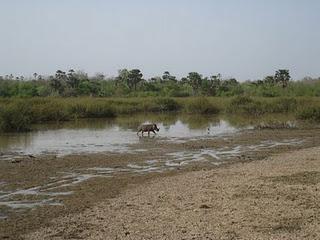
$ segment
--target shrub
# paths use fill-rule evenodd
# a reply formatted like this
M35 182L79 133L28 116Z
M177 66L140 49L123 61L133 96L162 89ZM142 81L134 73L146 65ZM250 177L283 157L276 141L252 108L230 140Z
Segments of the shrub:
M30 129L31 121L32 121L31 112L31 107L28 103L21 101L17 102L8 104L1 107L0 110L0 131L6 132L17 131L15 132L31 130Z

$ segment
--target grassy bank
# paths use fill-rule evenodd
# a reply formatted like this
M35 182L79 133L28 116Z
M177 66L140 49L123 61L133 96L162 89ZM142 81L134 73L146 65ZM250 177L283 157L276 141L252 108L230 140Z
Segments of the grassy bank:
M45 98L4 98L0 99L0 131L22 131L30 129L31 124L52 121L64 121L82 118L114 117L119 115L146 112L161 112L178 111L193 114L215 114L219 113L242 114L246 114L258 116L268 113L294 113L299 119L320 121L320 100L316 98L253 98L240 96L233 98L211 97L166 98L155 97L137 98L91 98L87 97L79 98L53 98L49 97Z

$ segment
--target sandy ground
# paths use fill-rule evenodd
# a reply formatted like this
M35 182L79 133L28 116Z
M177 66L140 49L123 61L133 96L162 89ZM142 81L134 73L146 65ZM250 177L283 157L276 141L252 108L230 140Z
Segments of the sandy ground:
M80 213L74 213L52 220L49 227L42 228L25 236L26 239L320 239L320 147L316 147L285 153L278 154L261 161L234 164L215 169L191 172L186 172L173 176L153 179L145 183L133 185L114 198L101 202L90 208Z

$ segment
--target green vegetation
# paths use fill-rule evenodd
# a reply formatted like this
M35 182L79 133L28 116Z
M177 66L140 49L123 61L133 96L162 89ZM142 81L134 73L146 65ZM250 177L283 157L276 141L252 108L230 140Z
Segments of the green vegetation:
M171 98L91 98L87 97L77 98L59 98L50 97L44 98L36 97L34 98L26 98L22 99L18 98L2 99L0 101L0 131L22 131L30 129L31 124L50 121L62 121L71 120L79 118L89 118L112 117L121 114L127 114L141 112L151 112L176 111L181 108L180 104L175 100Z
M27 80L23 77L5 76L0 78L0 131L24 131L30 129L33 123L52 121L64 121L82 118L114 117L118 115L145 112L159 112L178 111L187 113L208 114L224 113L239 114L247 114L258 116L268 113L287 113L294 114L297 118L305 120L320 121L320 101L315 97L320 96L320 79L306 78L300 81L290 81L289 70L277 70L274 76L268 76L261 80L240 83L235 79L222 79L220 74L209 77L204 77L196 72L190 72L187 76L180 79L166 72L160 77L154 77L147 80L143 79L143 75L139 69L128 70L123 68L116 77L107 78L102 74L97 74L93 77L89 77L86 73L72 70L65 72L58 70L54 76L44 77L35 73L32 78Z
M289 112L294 113L298 107L298 103L297 99L293 98L285 98L259 99L254 99L249 97L243 96L239 96L234 98L233 98L227 108L227 112L232 113L241 113L248 114L259 115L267 113L287 113Z
M296 115L299 119L316 121L320 121L320 100L317 98L255 98L243 96L232 97L234 98L210 97L167 98L155 97L150 97L140 98L136 97L128 98L106 98L84 97L72 97L68 98L54 97L14 98L0 98L0 131L24 131L30 129L32 124L51 121L62 121L73 120L81 118L89 118L112 117L121 115L137 113L178 111L188 114L207 114L228 113L240 115L248 115L261 116L267 113L288 113Z
M29 130L31 120L30 116L31 117L29 113L31 109L30 105L29 105L24 102L19 100L19 101L14 102L5 104L5 107L0 108L0 130L3 131L18 131L16 132L22 131Z
M138 69L129 70L125 69L119 70L118 76L106 78L103 74L96 74L95 76L89 77L85 72L70 70L67 72L59 70L53 75L45 77L36 73L31 78L27 79L24 77L16 77L12 75L0 76L0 97L73 97L85 96L98 97L146 97L151 96L156 97L176 97L207 96L228 97L241 95L255 97L296 97L307 96L311 97L320 96L320 79L306 78L300 81L290 81L290 75L288 70L283 69L277 70L273 76L267 76L262 80L248 81L240 83L236 79L232 78L223 79L221 74L206 77L196 72L191 72L185 77L179 79L168 72L164 72L162 76L143 79L143 73Z
M218 103L214 103L208 100L208 98L202 97L198 97L196 98L190 99L189 101L185 101L184 106L184 110L188 113L208 114L214 114L219 113L221 109L216 105Z
M306 120L310 120L320 122L320 106L309 106L305 108L303 108L297 112L297 116L299 119Z

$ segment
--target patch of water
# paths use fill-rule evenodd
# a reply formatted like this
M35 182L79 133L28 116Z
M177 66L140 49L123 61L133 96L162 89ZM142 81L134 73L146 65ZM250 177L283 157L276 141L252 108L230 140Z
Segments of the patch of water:
M64 188L76 185L88 180L92 178L99 177L107 177L103 175L96 175L84 173L79 173L75 172L71 173L65 173L64 172L60 173L61 176L51 178L55 180L55 182L45 185L46 190L50 190L51 191L55 189ZM61 196L62 195L67 195L66 192L59 192Z
M253 127L249 126L241 128L234 127L225 120L220 120L219 122L209 124L204 128L198 129L194 129L190 128L187 124L182 123L181 121L177 121L174 126L170 126L161 136L165 137L161 141L166 141L178 143L183 143L191 140L195 140L211 138L222 137L237 133L242 130L249 129L253 129ZM171 128L173 128L172 130L171 132Z
M303 143L304 141L305 140L297 139L285 139L280 142L279 141L275 141L269 140L263 141L258 145L251 145L247 146L248 149L252 151L258 151L262 149L275 148L273 147L283 146L298 145Z
M106 121L106 126L98 129L87 128L73 129L66 128L49 130L44 129L25 133L0 135L0 153L1 151L0 160L12 160L16 158L20 155L30 155L53 154L59 156L73 154L111 152L121 153L146 151L147 149L131 148L130 145L138 143L141 139L136 134L136 128L123 128L114 123L110 127ZM183 122L178 119L169 125L164 123L159 123L160 131L154 138L149 139L153 141L166 141L183 142L194 139L220 137L224 135L233 134L241 130L241 129L231 126L227 121L223 120L213 122L209 122L204 126L196 128L192 128L189 123ZM150 134L153 138L153 133Z
M73 193L72 191L62 190L79 184L90 179L98 177L112 177L118 174L146 174L154 172L160 172L169 171L192 164L202 162L207 162L215 165L219 165L225 163L230 159L252 151L260 151L269 148L274 148L279 146L292 145L298 145L303 143L303 140L297 139L286 139L281 141L262 141L255 145L241 145L211 149L203 149L191 151L184 151L168 153L161 157L143 162L144 163L136 164L131 163L126 165L114 167L94 167L86 169L79 169L74 172L62 172L57 175L59 176L51 177L51 183L26 189L18 189L10 192L6 191L0 191L0 205L15 209L21 209L32 208L47 205L61 205L62 203L56 197L68 195ZM41 196L41 199L37 200L26 200L30 196ZM23 200L16 200L14 196L20 196L24 196ZM4 182L0 182L0 188L6 185ZM0 219L4 219L6 215L0 215Z
M57 202L55 198L51 198L53 197L69 195L73 193L72 191L58 192L48 192L48 188L49 184L47 185L34 187L26 189L20 189L9 192L7 191L2 191L1 195L0 196L0 206L4 206L15 209L26 208L33 208L38 206L47 205L61 205L61 203ZM25 199L29 196L41 196L42 199L22 200L13 200L17 196L24 196Z
M4 206L8 207L12 209L28 209L46 205L55 206L61 206L64 204L55 201L55 199L44 199L46 200L32 201L2 201L0 202L0 206ZM3 219L5 219L7 217L3 215Z

